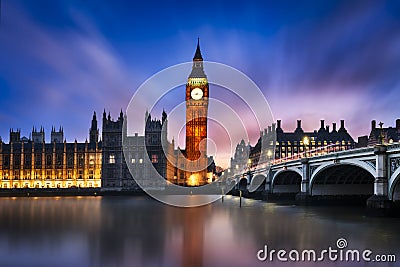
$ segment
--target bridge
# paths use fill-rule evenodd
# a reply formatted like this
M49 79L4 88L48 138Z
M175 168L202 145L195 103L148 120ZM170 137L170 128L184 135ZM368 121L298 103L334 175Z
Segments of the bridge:
M237 172L230 176L236 185L235 189L250 192L261 192L271 195L293 194L300 203L319 196L363 196L368 197L367 206L372 209L387 209L395 201L400 201L400 188L399 184L400 174L400 143L386 145L380 144L370 147L333 152L322 155L314 155L298 157L293 159L277 160L264 165L261 164L255 168L250 168L245 171Z

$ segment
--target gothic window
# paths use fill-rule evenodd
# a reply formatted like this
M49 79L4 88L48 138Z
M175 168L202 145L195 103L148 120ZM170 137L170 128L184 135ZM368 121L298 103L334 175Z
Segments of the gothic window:
M10 166L9 165L9 159L10 159L9 155L4 155L3 158L3 165L6 167Z
M52 164L52 157L49 153L47 156L46 154L46 166L51 166Z
M74 164L74 155L72 154L68 154L67 159L67 166L70 168L72 168Z
M40 154L36 154L35 157L35 166L40 168L42 163L42 155Z
M20 156L19 154L15 154L14 157L14 168L19 168L20 166Z
M78 156L78 167L82 168L84 165L84 156L81 152Z
M90 154L89 159L89 165L93 166L95 162L95 158L94 155Z
M109 164L115 164L115 155L114 154L110 154L109 157Z
M62 166L63 160L63 155L61 154L57 154L56 159L56 163L58 167Z
M24 156L25 164L24 162L25 167L30 167L31 165L31 155L25 154Z

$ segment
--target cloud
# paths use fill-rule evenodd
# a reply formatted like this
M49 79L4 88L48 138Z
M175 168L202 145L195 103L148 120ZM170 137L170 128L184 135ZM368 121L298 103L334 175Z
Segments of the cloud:
M347 126L351 128L353 136L369 133L369 121L375 117L384 117L390 121L395 116L391 108L396 106L396 100L400 95L398 82L400 59L400 21L388 15L388 7L380 2L374 1L370 2L362 1L351 2L345 1L340 3L326 14L321 14L321 17L307 19L296 25L292 24L284 25L269 44L269 49L265 49L265 67L257 66L260 70L268 79L263 80L261 86L266 94L275 115L295 124L295 118L306 120L306 125L317 127L319 118L334 121L341 119L348 119ZM393 92L390 98L386 97L389 92Z
M43 25L33 19L20 7L9 5L3 20L2 30L0 34L0 47L2 51L11 51L6 60L9 64L0 66L4 74L3 78L17 91L10 94L8 99L10 109L6 112L15 117L14 123L18 125L29 122L33 124L45 124L48 130L51 124L63 124L69 138L87 136L87 132L93 110L111 109L115 112L125 108L132 93L132 85L139 83L134 77L134 72L114 49L107 39L100 34L91 23L80 14L72 12L71 18L77 23L78 27L60 31ZM82 116L89 119L84 120Z

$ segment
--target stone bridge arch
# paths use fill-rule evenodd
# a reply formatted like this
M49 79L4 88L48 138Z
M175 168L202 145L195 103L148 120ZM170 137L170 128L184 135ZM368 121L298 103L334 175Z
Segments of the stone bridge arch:
M301 188L302 173L300 169L293 167L288 167L290 168L285 168L276 172L271 181L271 192L274 193L296 193L300 192Z
M267 180L267 176L263 174L259 173L259 174L254 175L250 183L249 188L249 192L262 191L265 189L265 185Z
M388 184L388 193L389 200L398 201L400 201L400 181L399 183L400 177L400 168L397 168L395 172L393 173L389 179Z
M370 165L363 161L357 160L342 160L338 163L330 162L322 165L315 169L310 178L309 188L310 195L374 195L374 182L376 170Z

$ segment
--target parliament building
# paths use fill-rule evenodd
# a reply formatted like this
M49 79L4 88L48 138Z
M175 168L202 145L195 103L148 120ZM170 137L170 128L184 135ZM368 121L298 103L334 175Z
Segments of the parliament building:
M102 148L97 127L96 113L94 113L91 126L89 133L89 141L82 143L75 142L67 143L64 137L64 132L62 128L57 131L54 127L51 131L51 142L45 143L45 132L43 127L38 131L33 127L30 138L20 137L20 130L10 130L9 143L0 142L0 188L88 188L101 187Z

